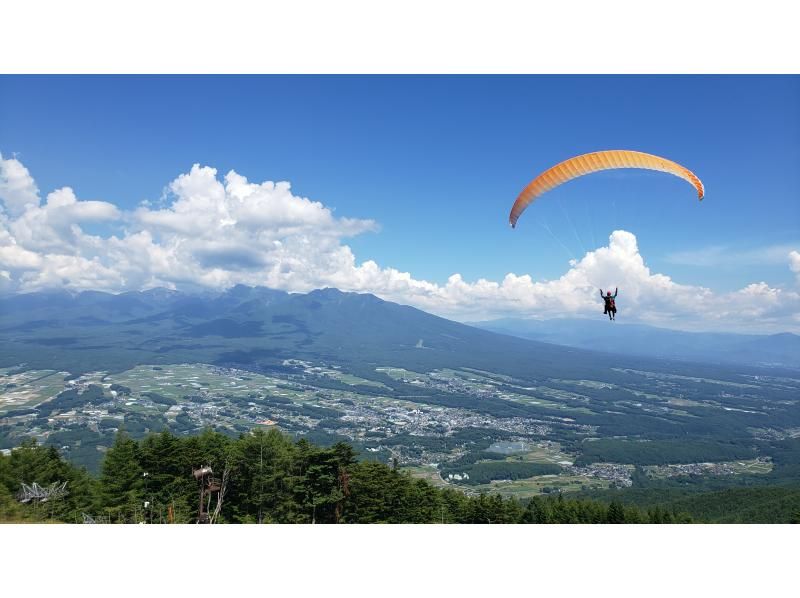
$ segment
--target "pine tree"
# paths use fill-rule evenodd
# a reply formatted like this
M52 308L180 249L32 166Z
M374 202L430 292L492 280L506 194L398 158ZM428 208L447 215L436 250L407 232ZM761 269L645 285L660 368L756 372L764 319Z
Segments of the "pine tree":
M144 483L143 470L140 463L140 451L137 442L131 439L124 431L119 431L116 436L114 444L107 452L103 463L100 484L101 503L104 511L114 520L128 522L134 522L137 517L141 517L144 498Z
M142 467L144 499L150 503L148 507L148 520L160 521L165 519L165 514L171 509L175 521L183 523L194 521L197 509L197 483L191 475L192 469L192 460L187 453L189 447L196 444L196 438L182 440L167 430L156 434L151 434L140 442L140 462Z
M615 524L622 523L626 523L625 512L623 507L618 501L612 501L609 506L607 512L606 522Z
M259 429L247 434L243 434L231 448L231 465L232 469L229 501L233 516L237 521L266 523L271 522L289 523L297 521L299 512L298 505L293 497L298 471L296 456L297 448L287 436L274 429L267 432Z

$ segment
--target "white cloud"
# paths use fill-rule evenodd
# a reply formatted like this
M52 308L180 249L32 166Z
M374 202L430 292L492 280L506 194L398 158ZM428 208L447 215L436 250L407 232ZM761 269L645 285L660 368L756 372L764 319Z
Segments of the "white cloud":
M258 234L259 239L266 240L265 234L274 239L305 234L315 237L332 236L337 239L354 235L378 228L372 220L336 219L330 210L320 203L292 195L289 182L252 184L244 177L231 170L225 177L225 186L217 178L217 170L195 164L189 173L180 175L169 187L176 199L169 207L155 211L143 206L135 212L138 220L165 234L176 233L194 234L199 231L207 231L206 237L215 237L220 233Z
M4 159L0 152L0 198L8 212L12 215L17 215L23 212L27 206L39 204L39 191L28 170L16 158Z
M42 260L39 254L25 249L13 243L12 244L0 246L0 263L10 268L20 270L30 270L38 268L41 264Z
M793 250L788 255L789 260L790 268L797 276L798 285L800 282L800 252Z
M586 253L555 280L533 280L530 275L509 273L500 282L481 279L470 283L456 272L443 284L413 278L413 274L382 266L369 259L359 263L344 239L379 228L374 221L336 217L324 204L294 195L288 182L251 183L232 170L220 181L215 169L196 165L169 184L169 194L160 208L144 204L130 212L121 213L112 203L80 200L69 186L52 192L41 206L33 179L18 160L0 160L6 183L2 197L8 214L0 214L0 290L29 291L55 287L117 291L155 287L224 289L238 283L298 291L330 286L349 291L367 292L455 319L472 320L503 316L536 317L603 315L598 288L619 287L620 320L696 329L800 330L800 296L796 290L769 287L765 282L754 283L735 293L718 294L707 288L680 284L663 274L651 272L639 250L635 235L621 229L610 234L607 245ZM85 233L80 223L99 220L124 225L125 233L119 236L101 237ZM790 267L800 274L800 252L790 252Z
M716 330L783 330L796 329L800 321L800 295L795 291L772 288L764 282L752 284L737 292L718 294L707 288L676 283L668 276L650 271L639 252L636 237L628 231L615 231L610 235L608 246L589 252L558 279L550 281L533 281L530 276L507 275L500 283L481 280L468 284L458 275L451 276L446 285L427 287L418 292L407 278L406 288L377 293L422 307L431 311L466 320L502 316L517 316L543 318L569 316L601 315L602 307L598 289L620 288L618 302L623 321L634 321L676 328Z

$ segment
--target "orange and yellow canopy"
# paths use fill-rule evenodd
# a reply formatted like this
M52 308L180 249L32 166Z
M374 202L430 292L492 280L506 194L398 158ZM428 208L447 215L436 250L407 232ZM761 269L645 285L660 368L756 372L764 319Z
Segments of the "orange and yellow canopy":
M701 201L704 196L704 187L699 178L686 168L675 162L655 155L629 150L609 150L584 154L564 161L545 171L530 182L518 196L512 208L509 218L510 226L515 227L518 219L524 210L542 194L572 179L595 172L612 169L633 168L661 171L680 177L694 186Z

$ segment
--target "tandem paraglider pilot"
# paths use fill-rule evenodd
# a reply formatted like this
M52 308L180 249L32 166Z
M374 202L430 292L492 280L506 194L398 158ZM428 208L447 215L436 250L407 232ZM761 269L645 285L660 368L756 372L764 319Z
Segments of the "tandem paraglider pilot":
M602 289L600 289L600 294L604 301L604 314L608 314L610 320L615 320L615 315L617 310L615 303L615 299L617 296L618 290L616 287L613 296L612 296L609 290L604 296Z

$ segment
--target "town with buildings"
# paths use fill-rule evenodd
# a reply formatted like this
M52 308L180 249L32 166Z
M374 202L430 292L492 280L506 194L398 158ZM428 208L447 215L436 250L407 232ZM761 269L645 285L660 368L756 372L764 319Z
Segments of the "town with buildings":
M529 459L559 465L563 478L614 487L631 486L632 464L595 463L579 467L552 439L555 432L568 433L577 438L592 438L596 429L570 418L570 409L580 409L585 398L580 393L551 388L518 386L508 377L475 370L436 370L424 373L388 366L375 369L403 385L452 396L538 405L546 415L534 417L498 416L471 408L425 403L419 396L394 394L386 384L347 373L339 365L296 360L284 360L285 371L264 373L206 364L143 365L121 373L93 372L74 377L67 372L27 370L23 367L0 369L0 449L9 450L27 436L57 447L70 459L94 468L120 429L136 437L166 428L177 434L197 434L208 427L234 435L272 426L297 437L311 434L316 441L348 441L365 457L408 467L444 467L475 452L496 450L517 462ZM650 467L646 473L657 478L690 475L727 475L739 471L726 462ZM441 482L457 485L469 482L469 472L447 472ZM587 381L577 381L575 387L587 386Z

